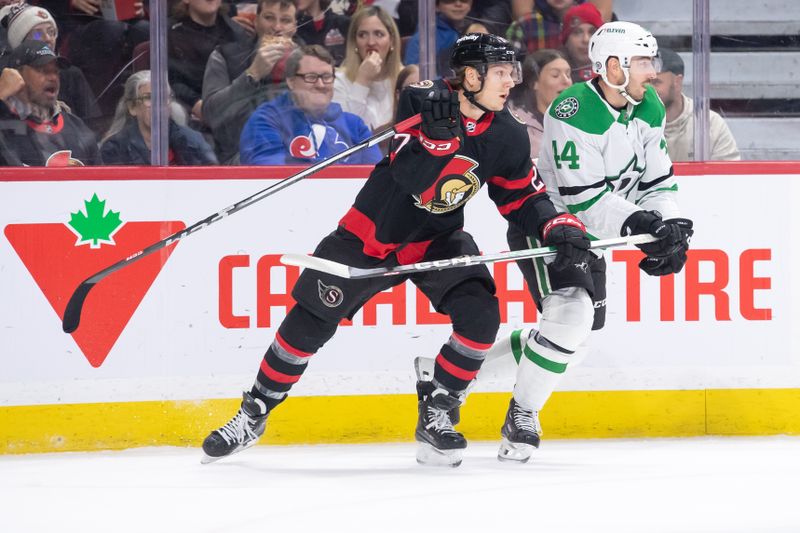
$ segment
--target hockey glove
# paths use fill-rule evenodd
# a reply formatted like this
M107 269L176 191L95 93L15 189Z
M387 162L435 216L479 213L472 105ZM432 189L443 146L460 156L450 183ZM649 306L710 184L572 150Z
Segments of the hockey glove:
M682 218L664 220L665 224L670 227L671 233L676 227L681 236L679 242L674 245L673 248L662 255L649 255L640 262L639 266L645 273L655 276L662 276L680 272L682 269L687 259L687 253L693 233L693 224L691 220Z
M543 243L547 246L555 246L557 250L556 257L551 266L556 270L563 270L570 267L579 267L579 265L587 265L590 258L590 242L586 235L584 224L575 216L568 214L560 214L546 223L542 229Z
M638 211L629 216L623 224L621 236L625 236L648 233L658 238L655 242L638 245L636 246L649 256L657 256L661 257L671 254L682 241L689 238L683 235L686 230L691 237L692 222L687 219L674 219L667 221L663 221L660 214L656 211Z
M433 140L449 140L459 136L461 131L458 93L454 91L434 89L430 91L423 101L421 110L422 120L421 128L424 135Z

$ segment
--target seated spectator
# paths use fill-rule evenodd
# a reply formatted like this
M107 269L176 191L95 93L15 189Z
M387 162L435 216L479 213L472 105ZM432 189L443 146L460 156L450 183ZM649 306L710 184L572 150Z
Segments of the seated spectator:
M248 41L231 43L217 47L211 55L206 66L203 84L203 115L205 122L211 129L218 159L223 164L236 164L240 136L245 123L258 106L286 90L284 73L287 58L295 46L291 40L296 31L296 9L292 0L259 0L256 19L256 37Z
M535 0L531 0L531 9L511 24L506 33L507 39L513 43L517 51L523 53L531 53L540 49L556 49L561 47L563 43L561 39L562 21L567 11L576 4L581 4L585 0Z
M167 33L168 55L168 76L178 102L190 111L193 119L202 123L202 92L203 80L206 64L210 55L217 46L237 41L243 41L248 38L242 27L220 12L221 0L182 0L175 8L175 20L170 26Z
M134 47L138 44L149 40L149 23L146 17L143 1L134 1L132 18L121 20L111 20L104 18L102 10L103 0L36 0L36 4L47 9L55 19L59 30L63 50L62 54L69 59L71 63L82 71L97 98L97 104L101 112L102 118L92 121L97 131L105 131L113 115L116 104L122 93L125 76L120 74L128 67L132 57Z
M398 31L393 19L381 8L372 6L363 8L354 14L347 39L347 53L342 67L337 70L333 99L346 111L358 115L374 131L382 128L393 121L393 113L394 89L397 76L402 67L400 60L400 40Z
M3 26L8 29L7 40L9 52L18 46L24 40L35 40L45 42L52 51L57 51L57 41L59 34L55 21L50 13L43 8L21 3L3 8L0 12L0 20ZM60 90L58 98L69 107L71 112L86 122L90 122L102 115L96 103L94 94L81 70L71 64L68 68L60 69Z
M564 17L561 38L563 46L572 69L572 78L575 83L589 80L594 77L588 53L589 40L594 33L604 22L600 13L596 6L590 2L569 8Z
M142 70L129 77L124 86L124 96L119 102L111 127L101 142L100 153L103 164L110 165L149 165L151 160L151 120L152 116L151 97L151 75L149 70ZM177 122L185 119L185 114L179 104L173 101L170 104L170 118L168 123L169 165L216 165L217 160L212 150L200 133Z
M316 44L321 45L329 51L333 57L337 68L345 58L345 44L351 19L347 16L336 14L329 8L331 0L295 0L298 12L297 27L297 36L307 45Z
M69 112L63 104L57 100L60 85L59 70L70 66L66 59L56 55L44 42L29 40L21 43L9 56L0 78L0 117L0 155L6 165L45 166L88 165L97 163L97 147L95 134L78 117Z
M665 132L668 154L673 161L690 161L694 159L694 135L693 100L683 93L684 64L682 59L673 49L659 48L659 53L663 63L661 71L652 83L666 108L666 121ZM710 141L709 160L740 160L741 158L735 139L723 118L716 112L710 111L709 127Z
M291 54L286 69L288 92L271 101L260 106L246 124L241 137L241 160L242 164L267 165L281 165L314 163L325 159L369 138L371 134L367 126L358 116L342 111L341 107L332 101L335 78L332 56L319 45L303 46ZM373 164L382 158L377 145L359 151L342 161L347 164Z
M510 94L509 109L526 124L531 148L531 159L538 158L543 130L544 115L552 102L563 90L572 85L571 72L570 66L562 52L554 49L541 49L526 56L523 62L523 82L512 89Z
M437 59L445 55L449 60L449 52L457 38L461 36L469 22L466 18L472 6L472 0L436 0L436 47ZM410 39L407 45L403 63L408 64L419 64L419 32L417 31ZM444 65L439 64L438 68L441 74L445 73Z

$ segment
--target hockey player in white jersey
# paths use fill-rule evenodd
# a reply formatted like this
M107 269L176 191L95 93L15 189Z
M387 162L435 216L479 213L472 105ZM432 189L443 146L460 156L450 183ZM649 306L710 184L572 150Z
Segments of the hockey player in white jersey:
M647 254L638 266L649 275L661 276L679 272L685 263L693 222L680 216L676 198L677 187L664 138L665 109L651 84L660 67L655 37L633 22L610 22L598 29L590 40L589 53L597 78L565 89L553 102L544 117L544 131L538 165L540 174L557 209L580 217L590 238L603 239L647 232L661 239L639 247ZM487 355L484 372L491 369L493 361L517 361L517 381L501 433L503 440L497 457L502 460L527 461L540 443L541 430L537 416L571 363L584 358L589 334L605 325L605 261L600 255L589 262L556 269L546 258L518 262L541 314L538 327L515 331L509 337L499 340ZM512 250L541 246L538 239L511 225L507 235ZM417 361L418 369L428 364Z

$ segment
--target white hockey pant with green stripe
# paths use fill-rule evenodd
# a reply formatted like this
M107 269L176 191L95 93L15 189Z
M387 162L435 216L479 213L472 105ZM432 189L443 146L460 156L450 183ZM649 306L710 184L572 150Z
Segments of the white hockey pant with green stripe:
M507 359L507 355L512 355L518 364L516 381L514 389L514 397L518 404L525 409L536 411L541 410L564 374L568 366L576 358L585 355L586 349L585 343L591 331L594 315L594 308L588 292L582 288L572 287L553 291L543 299L538 333L535 329L529 330L516 330L509 337L498 340L487 355L487 363L494 358Z

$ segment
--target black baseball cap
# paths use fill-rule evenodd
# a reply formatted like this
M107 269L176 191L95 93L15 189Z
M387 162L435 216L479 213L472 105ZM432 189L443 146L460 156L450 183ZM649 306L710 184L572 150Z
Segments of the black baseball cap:
M7 66L13 68L18 68L25 65L37 67L45 65L53 61L57 61L59 68L68 68L71 64L66 58L56 55L47 44L41 41L31 40L25 40L16 48L11 52Z
M676 75L684 75L684 63L680 56L673 50L669 48L659 48L659 55L662 61L662 65L661 72L670 72Z

